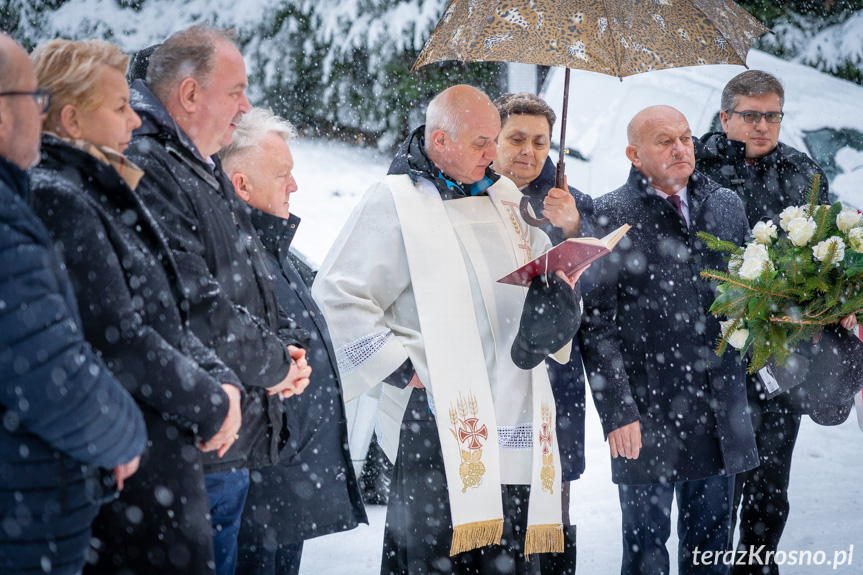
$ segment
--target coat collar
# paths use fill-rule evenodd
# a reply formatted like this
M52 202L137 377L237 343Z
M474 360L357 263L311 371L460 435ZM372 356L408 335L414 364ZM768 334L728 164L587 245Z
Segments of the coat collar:
M260 239L266 250L281 260L287 253L301 219L293 213L286 219L266 213L250 206L250 217Z
M548 156L539 175L530 183L524 188L523 192L532 197L537 196L544 198L550 188L554 186L556 174L556 167L550 156Z
M704 202L712 193L722 187L696 170L691 176L687 185L689 206L690 230L694 225ZM626 184L635 194L643 199L650 201L649 198L662 199L655 192L648 179L635 166L631 166L630 173ZM671 205L663 199L661 204Z
M401 145L388 170L388 175L398 175L407 174L415 184L420 176L427 179L433 183L444 200L480 195L485 195L487 188L499 180L500 176L493 171L490 166L486 168L485 176L479 181L469 185L458 182L438 168L430 159L426 153L424 139L425 125L421 125L411 133Z
M141 118L142 125L133 132L133 136L153 136L166 135L176 140L203 164L209 166L208 162L201 154L191 139L182 129L170 115L162 102L154 95L143 81L139 79L134 81L130 87L131 99L131 105Z
M745 143L740 141L732 140L728 139L725 133L719 132L711 132L701 137L701 145L697 147L696 156L696 160L715 158L729 159L733 161L745 162ZM782 154L781 148L785 145L781 143L777 143L777 146L770 152L757 160L754 166L770 166L775 164L780 161Z
M29 180L26 172L0 155L0 180L23 200L27 201L29 192Z

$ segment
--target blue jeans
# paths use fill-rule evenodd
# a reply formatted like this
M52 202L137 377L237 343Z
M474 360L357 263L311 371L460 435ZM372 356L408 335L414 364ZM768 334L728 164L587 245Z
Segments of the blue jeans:
M622 575L667 575L669 571L669 556L666 547L671 528L671 504L676 493L678 509L678 563L680 575L730 575L730 565L714 561L716 553L723 553L728 550L728 542L731 529L731 504L734 486L734 476L716 476L705 479L668 484L618 485L623 521L623 548ZM704 561L704 551L709 551L710 562Z
M212 522L216 570L218 575L234 575L237 561L237 539L241 522L241 517L249 487L249 473L247 469L242 470L216 473L205 475L206 486Z

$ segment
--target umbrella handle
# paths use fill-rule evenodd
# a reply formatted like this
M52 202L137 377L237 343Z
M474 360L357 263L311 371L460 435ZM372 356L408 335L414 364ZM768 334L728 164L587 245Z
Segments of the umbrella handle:
M523 196L520 202L520 213L525 222L530 225L536 227L541 227L550 223L548 219L544 218L540 218L538 219L532 216L529 211L529 196Z

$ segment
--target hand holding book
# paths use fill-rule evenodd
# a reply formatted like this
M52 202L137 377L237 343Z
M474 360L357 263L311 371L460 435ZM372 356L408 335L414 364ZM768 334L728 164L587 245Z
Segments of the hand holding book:
M608 254L626 233L630 229L630 225L624 224L601 239L589 237L568 239L529 262L498 280L499 283L507 283L515 285L528 286L532 278L538 275L561 271L570 278L577 272L582 271L594 261Z

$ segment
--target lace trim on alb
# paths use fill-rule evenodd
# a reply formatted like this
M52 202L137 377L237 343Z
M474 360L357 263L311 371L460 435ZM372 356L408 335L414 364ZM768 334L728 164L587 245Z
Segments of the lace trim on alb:
M390 331L381 331L355 340L336 350L336 356L338 368L342 378L360 368L380 351L388 342L396 336Z
M522 423L514 426L498 426L499 446L502 449L517 450L531 450L533 446L532 437L532 423Z

